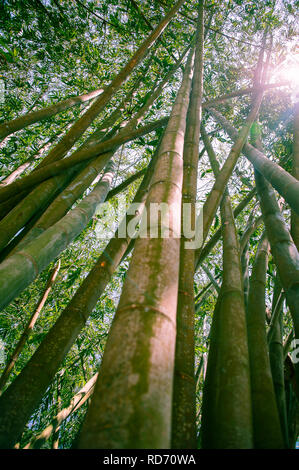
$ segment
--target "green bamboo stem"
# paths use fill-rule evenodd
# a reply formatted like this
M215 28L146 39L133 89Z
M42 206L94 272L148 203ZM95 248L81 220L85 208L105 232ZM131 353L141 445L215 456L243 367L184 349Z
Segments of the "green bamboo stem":
M275 280L272 304L272 316L274 313L275 309L280 307L280 315L277 321L273 324L273 333L271 336L269 343L269 353L272 376L276 399L277 406L279 414L281 427L283 435L285 447L289 448L288 424L287 420L286 397L284 371L284 365L285 359L284 355L283 334L282 316L283 312L281 303L278 302L282 287L277 273Z
M293 130L294 137L292 157L292 173L295 179L299 180L299 102L296 102L294 109L294 132ZM295 211L291 211L291 234L298 251L299 251L299 215Z
M52 105L30 113L26 114L15 119L4 123L0 125L0 138L1 140L11 134L28 126L44 119L48 119L48 118L69 108L77 104L80 104L90 100L98 96L104 92L104 89L99 89L89 93L69 98L65 100Z
M271 246L271 250L273 257L278 269L280 279L283 287L294 325L295 337L299 337L299 254L291 236L285 221L280 211L273 189L266 179L255 169L255 175L256 185L268 238ZM260 131L257 125L252 130L252 139L261 149ZM299 382L299 367L295 364L295 368L298 384Z
M299 181L297 180L280 166L273 161L269 160L262 152L248 143L246 143L243 147L242 151L258 172L265 177L286 201L295 212L299 215ZM213 117L217 120L232 139L235 139L237 131L219 112L212 108L208 108Z
M221 200L228 181L233 171L249 133L251 126L257 115L262 99L263 95L262 91L254 97L251 109L247 118L239 133L235 136L234 143L229 154L229 155L220 171L203 207L203 241L205 241Z

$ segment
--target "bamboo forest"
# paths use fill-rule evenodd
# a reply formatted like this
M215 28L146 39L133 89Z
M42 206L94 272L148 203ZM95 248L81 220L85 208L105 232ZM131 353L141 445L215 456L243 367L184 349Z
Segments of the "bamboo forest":
M299 93L298 0L0 0L0 448L13 450L66 449L299 449Z

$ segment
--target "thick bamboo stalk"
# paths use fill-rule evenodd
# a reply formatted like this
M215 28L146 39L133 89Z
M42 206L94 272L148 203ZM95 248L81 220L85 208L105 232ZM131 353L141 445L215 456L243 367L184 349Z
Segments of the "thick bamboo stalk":
M268 264L269 251L270 247L267 237L264 235L260 241L257 251L250 281L250 285L247 310L247 324L250 367L252 401L254 444L255 448L263 449L272 448L270 449L284 448L284 444L282 434L271 372L268 347L266 333L265 291L266 287L266 276Z
M0 408L2 412L0 416L0 446L11 447L19 438L27 421L34 410L39 404L42 397L55 375L63 359L73 344L110 280L114 272L129 250L131 240L128 234L124 237L119 237L119 229L110 241L93 268L59 318L21 373L0 398ZM141 213L145 201L155 162L153 157L146 174L137 192L133 202L138 203L138 209ZM128 216L121 222L120 229L136 219L136 204L134 210L130 210Z
M74 174L76 174L76 168L65 174L58 175L44 182L38 187L34 188L31 192L14 207L7 214L0 222L0 250L2 251L8 243L25 225L34 215L42 210L45 210L59 192L63 190Z
M175 347L177 294L178 290L180 230L181 193L183 170L183 145L193 66L193 53L190 53L185 70L182 84L178 93L159 151L157 163L147 199L146 206L147 211L154 202L172 204L176 212L170 221L171 238L161 238L161 224L155 220L155 226L160 231L157 238L151 238L148 232L136 240L133 255L123 288L119 304L107 342L101 367L101 371L78 443L79 448L166 448L170 447L171 429L171 405Z
M196 250L196 261L195 259L196 267L196 271L208 255L215 246L221 237L221 227L215 233L204 246L204 247ZM238 217L238 216L247 206L256 194L256 190L254 187L237 206L234 211L234 218Z
M299 181L299 102L297 102L294 108L294 126L293 124L294 129L293 131L294 137L292 157L293 166L292 164L292 173L295 178ZM297 212L292 211L291 216L291 234L298 251L299 251L299 216Z
M54 283L58 274L60 267L60 261L57 262L49 276L45 289L38 302L36 307L25 328L3 372L0 378L0 394L9 378L15 364L19 356L22 351L27 340L33 329L43 307L48 297Z
M186 243L190 242L182 233L180 245L180 264L177 309L177 333L176 337L172 413L172 426L171 447L179 449L196 448L196 402L194 368L195 359L194 330L195 313L194 296L194 249L186 248ZM194 65L194 72L188 112L184 144L183 165L182 208L185 203L191 205L191 212L194 219L197 183L198 149L200 132L201 112L201 105L203 90L203 62L204 40L204 1L200 0L199 8ZM185 221L182 220L182 228Z

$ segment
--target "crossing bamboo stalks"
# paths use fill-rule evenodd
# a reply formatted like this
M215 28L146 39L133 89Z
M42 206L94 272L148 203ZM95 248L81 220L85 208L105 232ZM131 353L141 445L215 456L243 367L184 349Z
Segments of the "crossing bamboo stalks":
M223 243L223 280L214 313L210 337L211 338L206 376L204 387L202 414L202 444L204 448L252 448L252 435L249 364L245 311L239 244L237 236L231 203L226 189L221 205L221 212ZM211 166L217 181L218 176L221 171L213 148L202 126L202 133ZM240 400L243 396L242 413L239 414ZM224 365L230 363L229 369ZM235 398L230 394L236 394ZM230 421L227 416L231 416Z
M221 237L221 229L218 229L212 237L208 241L203 247L196 250L196 258L195 256L196 270L197 270L208 255L215 246ZM256 195L256 190L254 187L237 206L234 211L234 218L237 218L240 213L245 209L250 202Z
M193 51L190 52L185 69L183 80L170 116L159 151L157 163L147 198L146 207L147 212L153 202L172 204L176 212L171 214L170 228L171 238L161 238L161 224L155 220L154 225L158 230L158 238L151 238L147 232L136 240L133 255L123 288L119 304L106 345L100 373L78 444L80 448L169 448L171 436L171 403L175 347L177 298L179 267L181 193L183 170L183 146L193 67ZM119 344L122 344L122 355L118 352Z
M101 154L88 164L88 160L80 165L79 169L83 168L65 190L59 195L45 212L32 229L22 241L21 246L34 238L52 225L60 219L80 196L89 186L111 157L111 153ZM164 87L178 67L189 47L188 47L177 62L166 75L159 86L155 87L150 95L143 105L132 119L121 129L117 135L116 142L122 142L122 136L126 139L129 133L133 131L139 122L150 108L155 100L161 93ZM79 150L88 148L93 145L96 145L97 140L100 136L98 129L89 137ZM4 239L4 243L7 242L8 237L12 235L12 231L8 232L6 228ZM20 226L16 226L16 219L13 219L13 225L16 231ZM7 228L7 219L3 222ZM3 242L0 237L0 248ZM116 151L118 145L113 149ZM109 133L113 135L113 130ZM0 231L1 229L1 221L0 223Z
M64 185L77 173L82 169L82 164L78 163L73 168L69 164L71 171L57 176L46 181L40 186L36 187L29 195L0 222L0 246L2 250L12 237L16 234L41 206L41 201L52 199L55 195L55 191L59 192L59 188ZM113 148L112 152L101 153L86 169L81 172L73 183L70 190L66 189L66 199L63 193L55 204L56 208L58 207L63 211L73 203L92 181L92 177L96 177L98 173L112 156L116 148L126 139L128 135L142 136L144 132L150 132L158 126L166 124L168 118L162 118L159 123L142 126L143 131L140 130L135 131L127 135L125 131L121 135L99 144L104 150L106 142L115 142L106 146L106 148ZM54 219L59 220L59 213L54 211ZM90 151L83 148L78 154ZM38 171L43 171L45 168L32 173L33 178ZM53 213L53 207L48 209ZM68 159L56 163L62 163ZM16 180L15 184L19 183Z
M196 407L194 365L195 360L194 329L195 314L194 295L194 249L187 248L186 244L190 243L183 231L184 219L182 223L180 250L180 264L177 309L177 333L176 337L172 413L172 435L171 444L172 448L196 448ZM188 112L184 144L183 163L182 206L188 203L191 207L191 214L195 220L195 207L197 183L198 149L200 132L201 110L201 105L203 90L203 61L204 39L204 1L202 0L199 7L198 20L198 32L196 38L196 46L194 64L194 72Z
M45 160L47 163L60 160L81 136L110 100L128 78L136 66L143 60L179 9L184 4L186 0L179 0L169 11L150 35L146 38L132 57L116 76L85 114L75 123L55 148L51 150Z
M22 351L27 340L33 329L42 309L46 302L50 292L58 274L60 267L60 262L59 260L50 274L44 291L37 305L35 310L27 324L4 370L0 378L0 394L9 378L15 364L19 356Z
M123 133L105 141L87 148L83 147L82 149L77 151L71 156L65 159L50 164L43 167L24 177L5 187L0 189L0 202L7 200L15 194L15 192L30 188L39 183L68 169L85 161L107 152L129 141L148 133L165 125L169 118L163 118L147 124L135 130L133 130L127 134Z
M65 100L44 108L27 114L19 117L15 119L4 123L0 125L0 139L3 139L9 135L28 126L44 119L46 119L63 111L77 104L80 104L90 100L98 96L104 92L104 89L99 89L89 93L69 98Z
M5 248L8 243L17 233L34 215L42 210L45 210L59 192L67 185L70 180L76 173L76 167L66 174L58 175L44 182L38 187L34 188L21 202L11 209L8 213L0 222L0 247L1 251Z
M277 266L280 278L285 294L292 318L296 337L299 337L299 254L291 236L285 221L280 211L273 189L266 179L256 169L255 174L256 185L268 238L270 243L273 257ZM261 143L259 126L257 124L252 130L252 140L261 148ZM295 366L296 373L299 379L299 367Z
M59 428L64 421L73 413L79 409L91 396L93 392L98 373L96 373L72 398L69 405L61 410L57 414L50 424L24 447L24 449L28 449L32 448L37 449L41 447L47 440L49 440L55 429Z
M128 214L121 223L115 235L108 244L91 271L85 279L72 299L28 363L15 380L0 398L0 409L2 410L0 418L0 445L10 447L18 440L28 419L40 402L44 394L54 377L63 359L73 344L106 287L119 264L126 255L131 245L128 227L130 223L136 226L139 219L136 215L136 211L142 212L157 155L151 161L146 174L136 194ZM124 228L127 228L125 237L120 235Z
M269 160L262 152L251 145L252 144L247 143L243 147L242 152L254 166L258 172L264 176L286 201L295 212L297 214L299 214L299 181L273 161ZM209 111L217 121L221 124L224 129L232 139L236 139L236 130L224 117L221 113L210 107Z
M251 109L247 118L239 133L235 136L234 143L228 156L223 166L220 171L203 207L203 241L205 241L214 218L228 181L233 171L249 133L251 126L257 115L262 99L263 95L262 91L254 97Z

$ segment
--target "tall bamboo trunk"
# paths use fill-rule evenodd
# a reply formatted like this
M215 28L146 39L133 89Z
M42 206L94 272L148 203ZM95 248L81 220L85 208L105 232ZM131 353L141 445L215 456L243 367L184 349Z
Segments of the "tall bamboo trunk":
M252 399L254 442L255 448L284 448L283 440L270 367L269 354L266 333L266 324L265 299L266 279L269 251L269 243L265 234L261 239L257 251L250 281L250 286L247 311L248 344L249 348Z
M177 96L159 151L157 166L154 173L146 203L147 212L154 202L172 204L175 210L170 219L171 238L161 238L162 222L155 219L154 226L158 228L158 238L151 238L148 231L136 240L133 255L123 288L119 304L107 342L101 367L101 371L78 445L82 448L164 448L170 447L171 429L171 409L176 327L176 314L179 267L181 193L183 170L183 146L193 67L193 53L191 50L185 70L182 84Z
M249 360L243 288L239 246L232 210L228 196L224 196L221 206L221 213L223 236L223 282L214 312L210 338L210 344L208 362L203 394L202 417L202 448L253 448L253 439Z
M252 448L253 444L252 415L250 389L250 377L246 321L240 254L240 249L230 199L226 190L221 203L221 211L223 242L223 281L214 312L210 337L210 344L207 369L204 385L202 413L202 448ZM215 153L206 133L205 135L205 144L211 166L217 180L218 176L221 172Z
M268 159L262 152L248 143L244 144L242 151L247 158L259 173L264 176L286 201L295 212L299 215L299 181L273 161ZM224 116L213 108L209 108L209 111L217 121L221 124L224 129L232 139L236 139L237 132L235 128L226 120Z
M172 420L172 432L171 447L180 449L189 448L196 448L196 402L194 370L195 355L194 336L195 307L194 302L194 249L186 248L186 244L191 242L183 235L184 215L182 221L180 249L180 265L177 310L177 327L173 389ZM198 33L196 37L196 47L194 69L184 144L183 165L182 208L184 204L190 204L193 223L195 218L195 208L197 184L198 149L200 132L201 110L201 105L203 90L203 61L204 39L204 0L200 1Z

